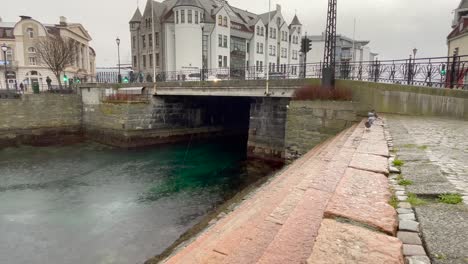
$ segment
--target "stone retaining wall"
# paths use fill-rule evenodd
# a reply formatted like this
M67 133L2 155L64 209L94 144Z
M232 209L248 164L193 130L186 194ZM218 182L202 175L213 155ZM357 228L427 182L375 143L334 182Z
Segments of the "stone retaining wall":
M288 111L287 106L290 100L286 98L255 98L251 105L250 110L249 138L248 141L248 155L252 158L257 158L274 161L275 162L284 162L285 154L284 150L285 144L285 130Z
M292 160L301 156L326 139L335 135L358 121L357 113L356 109L358 105L352 102L328 101L291 101L288 108L286 124L285 142L286 160Z
M0 146L10 146L20 144L36 144L40 145L45 144L62 143L70 141L76 141L81 136L82 110L81 95L36 94L25 94L19 99L4 99L0 100Z
M468 91L458 90L454 90L443 88L436 88L390 84L368 82L352 81L347 81L339 80L336 85L352 88L353 94L353 100L361 102L359 112L364 113L372 108L381 113L386 113L410 115L441 116L468 120Z

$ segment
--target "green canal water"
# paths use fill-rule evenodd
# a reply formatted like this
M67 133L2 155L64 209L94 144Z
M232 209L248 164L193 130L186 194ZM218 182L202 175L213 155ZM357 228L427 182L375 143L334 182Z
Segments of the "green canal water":
M240 191L273 171L268 165L246 161L245 138L229 138L135 150L121 150L93 143L82 143L77 145L48 147L21 147L0 150L0 263L16 264L29 263L65 264L130 263L142 263L149 258L162 252L183 234L220 205Z

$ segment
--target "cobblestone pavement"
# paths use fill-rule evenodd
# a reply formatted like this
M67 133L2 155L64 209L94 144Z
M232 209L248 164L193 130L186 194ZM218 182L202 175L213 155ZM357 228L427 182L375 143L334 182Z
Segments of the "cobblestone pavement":
M412 117L392 115L387 115L386 119L393 140L396 157L403 162L400 176L412 183L405 187L405 191L424 199L418 203L408 204L414 209L426 250L433 264L468 264L468 205L468 150L468 122L458 120L428 117ZM456 192L464 195L464 204L445 204L436 198L443 194Z
M432 163L438 165L445 176L464 197L464 202L468 204L468 122L459 120L428 117L417 117L393 116L390 118L395 118L401 121L415 142L416 147L424 150Z

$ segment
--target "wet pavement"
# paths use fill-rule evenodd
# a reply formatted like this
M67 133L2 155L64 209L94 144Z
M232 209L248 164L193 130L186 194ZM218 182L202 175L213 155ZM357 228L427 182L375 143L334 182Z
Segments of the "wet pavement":
M433 264L464 264L468 262L468 205L468 122L446 118L422 117L412 117L392 115L386 116L391 135L393 139L396 158L405 162L401 167L401 177L411 181L410 185L406 186L406 191L417 196L419 200L412 203L422 237L423 244ZM458 193L464 196L464 203L454 204L443 203L439 198L446 193ZM418 253L407 251L407 253Z
M468 204L468 122L464 121L446 118L424 117L391 116L390 122L395 121L400 123L405 129L406 134L395 135L396 139L401 141L406 140L400 147L400 151L406 148L412 153L413 157L420 151L428 158L431 164L437 166L440 170L443 176L455 187L456 191L465 196L464 202Z
M243 188L269 173L271 169L260 165L253 168L245 162L245 150L239 142L232 141L232 147L224 142L195 143L133 151L124 151L88 143L70 146L41 148L25 147L0 150L0 263L16 264L37 263L57 264L140 263L160 253L168 247L181 235L198 222L210 211Z

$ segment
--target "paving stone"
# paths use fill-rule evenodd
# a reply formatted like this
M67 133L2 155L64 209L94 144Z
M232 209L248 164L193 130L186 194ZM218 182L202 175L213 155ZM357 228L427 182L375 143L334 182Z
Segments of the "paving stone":
M426 253L424 249L421 245L413 245L403 244L403 254L406 256L426 256Z
M403 195L401 196L397 196L397 199L400 201L406 201L408 198L408 196Z
M378 155L386 157L389 157L389 152L388 147L385 141L381 140L376 140L378 141L372 140L362 140L357 150L357 152L367 154L371 154Z
M390 263L403 264L404 260L402 254L402 244L399 239L356 226L344 223L340 223L329 219L325 219L322 224L311 255L307 261L308 264L323 264L370 263Z
M397 174L401 173L401 170L398 168L394 166L390 166L389 168L389 172L392 173L399 173Z
M402 208L411 209L412 207L410 203L406 202L401 202L398 204L398 208Z
M381 173L387 175L389 174L387 163L387 158L380 156L360 153L356 153L353 158L349 166L353 168L370 171L372 172Z
M411 256L409 257L405 257L406 264L431 264L431 263L430 259L426 256Z
M415 221L409 220L402 220L404 221L400 221L399 226L399 230L402 231L418 232L419 230L419 223Z
M450 205L436 203L438 204L430 204L423 206L417 207L415 211L421 226L421 234L429 255L435 264L467 263L468 253L468 207L465 205ZM444 258L437 258L437 256L444 256Z
M256 262L257 264L292 263L300 263L307 259L310 255L312 251L312 247L321 224L326 203L330 198L331 194L310 188L306 193L303 200L298 204L272 242L268 245L260 259ZM233 256L230 260L233 263L249 263L252 259L244 259L240 261Z
M410 213L408 214L399 214L398 216L400 221L405 220L409 220L416 221L416 219L414 213Z
M398 214L407 214L414 213L412 209L402 208L398 208L397 210Z
M406 194L407 193L403 190L397 190L395 193L396 196L405 196Z
M420 238L418 233L410 232L400 231L397 233L397 237L405 244L416 245L422 245L422 242Z
M411 180L415 183L438 182L446 182L448 181L446 177L442 175L441 171L439 166L427 163L406 163L402 168L402 173L405 177L407 179Z
M415 195L424 196L433 196L435 197L441 194L450 193L456 193L457 191L451 183L447 181L448 182L441 182L423 183L415 184L407 186L406 187L407 192L417 194Z
M348 168L345 173L326 209L325 213L325 217L333 218L338 217L346 218L369 225L390 234L395 234L397 226L396 213L394 209L387 203L391 196L388 187L387 180L384 175L371 172Z

